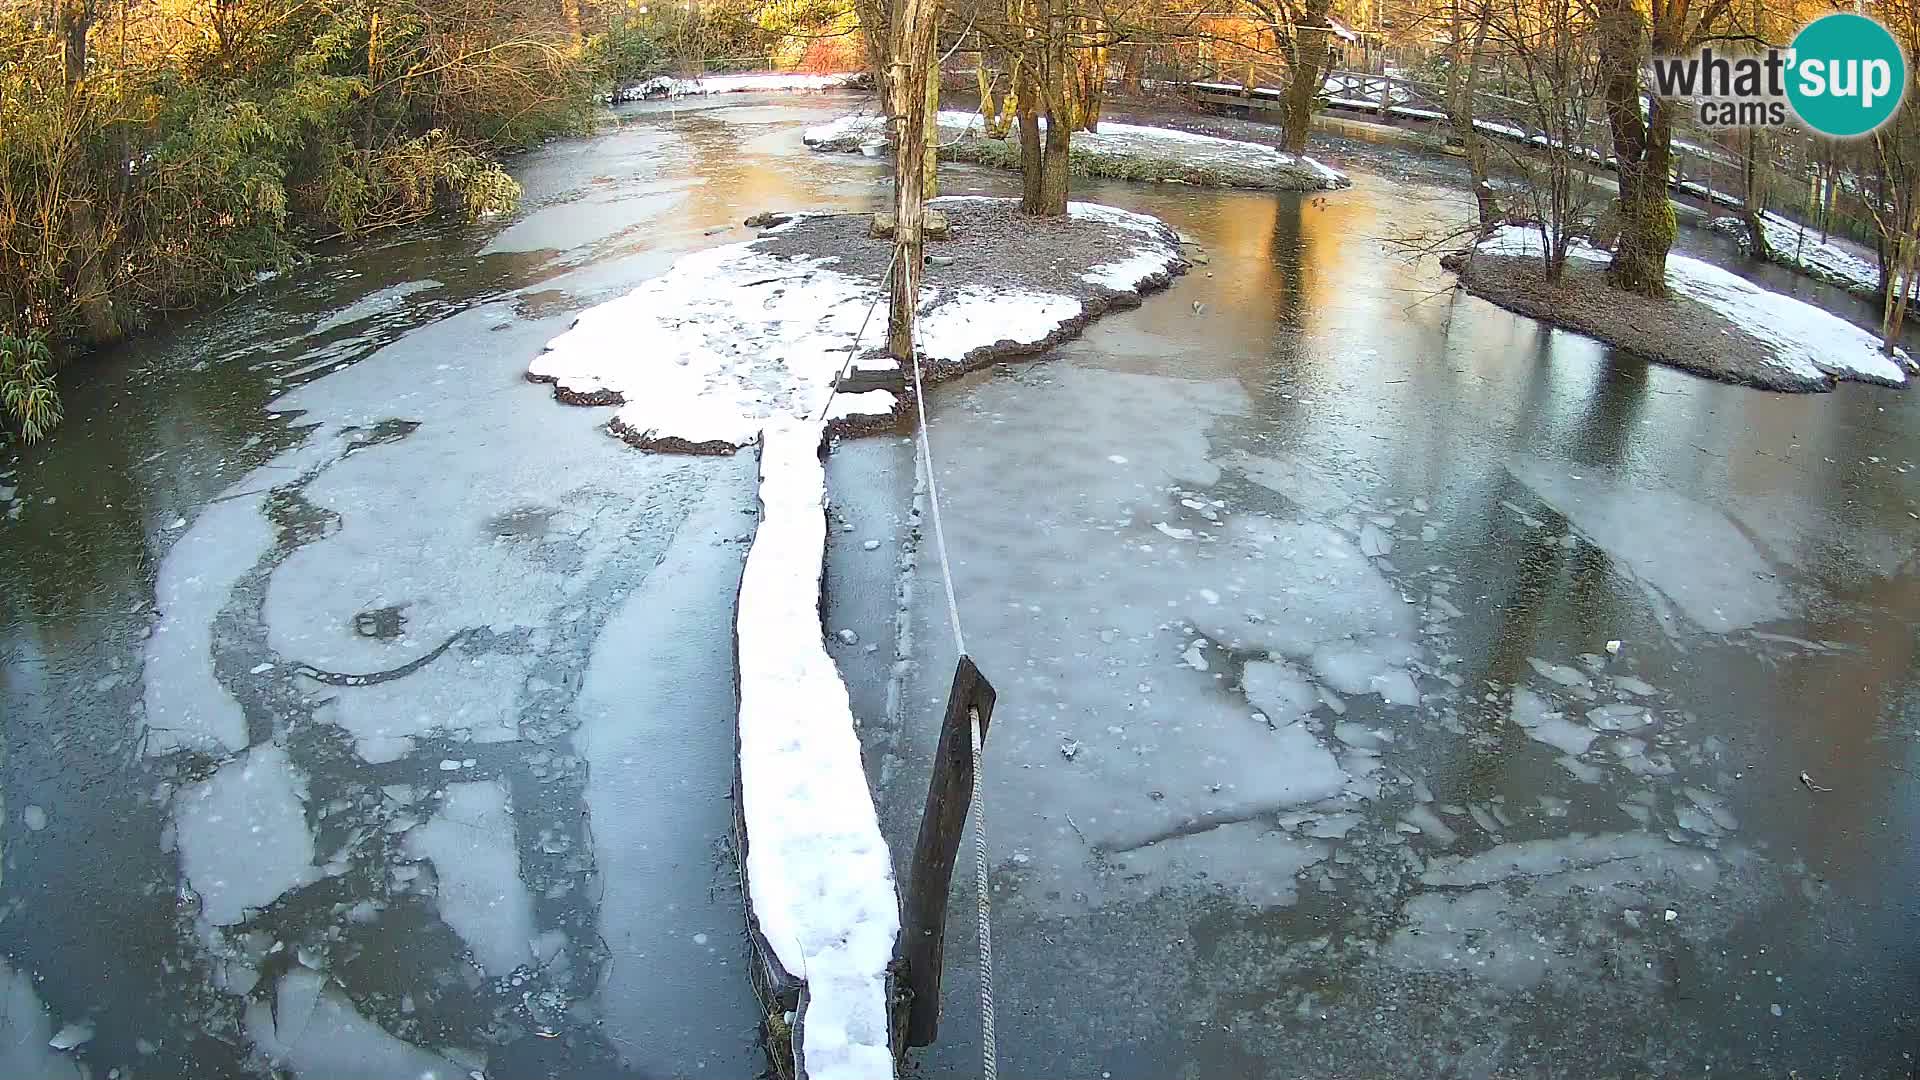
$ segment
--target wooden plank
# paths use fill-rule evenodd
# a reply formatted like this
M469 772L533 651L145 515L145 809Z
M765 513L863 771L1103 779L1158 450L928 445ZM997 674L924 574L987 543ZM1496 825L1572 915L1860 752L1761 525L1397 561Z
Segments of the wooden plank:
M957 664L934 760L927 798L911 865L900 947L909 997L906 1042L910 1046L928 1046L937 1039L946 920L952 873L964 832L976 766L972 750L971 725L976 716L984 743L997 693L968 656L961 655Z

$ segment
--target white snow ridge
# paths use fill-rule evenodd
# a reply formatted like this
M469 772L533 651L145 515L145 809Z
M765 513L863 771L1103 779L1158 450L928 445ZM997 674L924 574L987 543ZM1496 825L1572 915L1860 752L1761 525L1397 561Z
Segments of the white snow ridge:
M810 1080L862 1080L893 1075L888 1036L886 971L900 928L891 862L866 781L846 687L823 645L819 603L826 531L825 474L819 458L824 427L815 422L769 424L762 435L760 469L761 521L743 572L737 618L741 792L747 838L746 877L752 914L783 969L806 983L794 1055Z

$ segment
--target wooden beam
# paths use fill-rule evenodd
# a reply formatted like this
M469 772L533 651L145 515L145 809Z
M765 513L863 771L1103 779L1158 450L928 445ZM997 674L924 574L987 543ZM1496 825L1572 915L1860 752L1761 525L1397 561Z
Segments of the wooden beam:
M911 864L900 948L910 995L906 1040L908 1046L928 1046L937 1039L946 920L952 873L964 832L976 769L970 727L977 720L984 743L997 693L968 656L961 655L957 665L936 750L926 803Z

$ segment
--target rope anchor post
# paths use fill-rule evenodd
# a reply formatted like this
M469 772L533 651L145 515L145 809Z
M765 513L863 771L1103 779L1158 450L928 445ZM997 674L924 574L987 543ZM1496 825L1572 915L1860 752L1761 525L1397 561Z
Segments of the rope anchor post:
M946 921L952 874L964 835L970 804L977 804L979 787L978 753L990 722L996 691L964 653L959 658L935 754L927 798L912 861L902 929L901 950L906 982L911 992L905 1039L907 1046L928 1046L937 1039ZM981 961L984 968L991 965L990 945L983 932ZM980 826L978 805L973 806L977 830ZM983 986L990 973L982 970Z

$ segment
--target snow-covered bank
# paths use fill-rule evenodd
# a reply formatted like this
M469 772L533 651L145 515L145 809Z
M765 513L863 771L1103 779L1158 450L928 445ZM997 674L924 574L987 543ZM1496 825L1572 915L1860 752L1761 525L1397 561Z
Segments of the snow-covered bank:
M888 1030L887 970L899 931L898 903L889 855L868 788L846 686L825 648L819 607L826 539L825 474L819 456L825 429L820 423L801 420L767 424L761 436L760 478L761 520L743 572L736 624L739 677L740 810L744 826L744 870L752 920L781 968L801 985L792 1025L796 1074L815 1080L866 1080L893 1075Z
M1878 296L1880 292L1880 270L1876 263L1863 258L1832 240L1822 240L1818 231L1769 211L1761 214L1769 260L1861 296ZM1735 236L1744 250L1749 248L1746 223L1735 217L1718 217L1708 223L1709 228Z
M801 214L750 241L692 254L625 297L588 309L529 366L528 378L554 384L556 396L575 405L620 405L609 425L614 433L643 448L722 453L754 442L763 426L776 419L824 419L836 433L887 426L907 405L891 388L832 392L851 352L858 375L904 385L897 362L884 354L883 284L892 243L868 237L868 216ZM1064 220L1020 218L1011 199L951 198L934 201L950 218L955 239L934 244L920 304L922 346L937 380L1000 357L1033 353L1077 332L1088 320L1116 306L1131 306L1185 268L1175 233L1155 218L1094 204L1074 203Z
M1080 175L1266 190L1323 190L1350 186L1350 179L1312 158L1284 153L1271 146L1157 127L1102 121L1097 132L1074 132L1071 139L1070 170ZM1018 140L987 138L979 115L943 110L938 117L942 158L1009 168L1019 168ZM884 116L855 113L806 130L802 138L809 147L820 151L870 152L890 138Z
M664 75L618 89L613 95L615 101L662 99L741 92L783 92L851 89L866 85L869 78L863 73L814 74L794 73L755 73L711 76L682 79Z
M1542 240L1535 229L1507 226L1480 243L1471 262L1457 262L1464 283L1477 294L1543 320L1571 328L1654 359L1718 378L1779 390L1830 391L1836 380L1847 379L1898 387L1905 384L1914 362L1902 351L1890 357L1881 352L1877 337L1844 319L1792 297L1773 292L1702 260L1675 253L1667 258L1668 301L1656 301L1617 292L1603 283L1597 270L1610 258L1607 252L1579 242L1570 249L1566 280L1558 290L1549 290L1537 279Z

